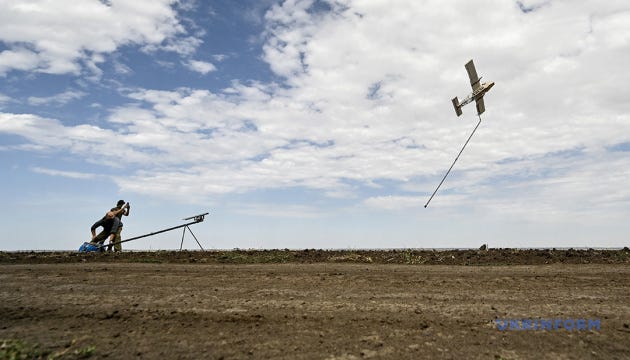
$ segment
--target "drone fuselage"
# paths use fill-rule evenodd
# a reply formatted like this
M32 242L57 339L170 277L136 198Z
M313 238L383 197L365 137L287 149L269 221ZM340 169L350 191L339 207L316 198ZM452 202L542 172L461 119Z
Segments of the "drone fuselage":
M482 98L485 94L487 92L493 87L495 83L493 82L485 82L481 84L481 85L478 89L474 91L465 98L459 104L460 107Z
M477 114L480 115L485 111L485 106L483 96L494 86L495 82L487 82L481 83L481 77L478 77L473 61L471 59L465 66L469 76L470 82L473 92L460 102L458 98L456 97L452 99L453 106L458 117L463 113L461 107L474 101L476 102Z

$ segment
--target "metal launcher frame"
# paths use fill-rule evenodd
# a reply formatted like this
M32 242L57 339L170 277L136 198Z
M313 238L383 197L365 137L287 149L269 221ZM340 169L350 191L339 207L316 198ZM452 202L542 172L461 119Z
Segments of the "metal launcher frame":
M199 246L202 251L206 251L205 250L200 243L192 231L189 226L199 223L204 221L205 216L209 214L207 211L206 213L200 214L185 218L182 220L193 220L189 222L181 225L180 225L150 233L134 237L120 241L109 244L105 244L98 246L101 248L108 246L112 246L119 243L123 243L151 236L181 228L183 228L182 238L180 245L180 251L182 250L183 246L184 237L186 233L186 230L188 230L195 240Z

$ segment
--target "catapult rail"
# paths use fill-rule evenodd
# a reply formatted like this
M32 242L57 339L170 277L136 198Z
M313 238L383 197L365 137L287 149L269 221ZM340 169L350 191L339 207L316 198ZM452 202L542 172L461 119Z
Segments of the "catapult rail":
M182 220L193 220L193 221L183 224L165 229L134 237L120 241L109 244L103 244L98 247L103 248L107 246L124 243L127 242L147 237L174 230L181 228L185 228L184 231L188 226L199 223L204 221L205 216L209 214L207 211L206 213L192 216Z

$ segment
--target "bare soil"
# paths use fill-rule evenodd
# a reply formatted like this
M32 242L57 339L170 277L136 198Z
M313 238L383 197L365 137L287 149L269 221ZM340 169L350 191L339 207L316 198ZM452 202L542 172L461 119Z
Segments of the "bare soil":
M505 250L444 252L424 251L295 251L165 252L106 254L49 253L0 253L0 340L25 342L37 348L29 357L137 359L360 359L364 358L409 359L429 358L534 359L630 358L630 250L606 251L595 250L517 251ZM496 319L600 319L600 330L500 330Z

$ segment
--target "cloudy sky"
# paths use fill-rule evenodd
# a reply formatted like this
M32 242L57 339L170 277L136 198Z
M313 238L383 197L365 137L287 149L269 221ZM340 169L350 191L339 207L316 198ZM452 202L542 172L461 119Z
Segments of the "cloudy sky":
M0 222L0 249L75 249L89 237L89 227L121 198L132 202L132 214L125 219L124 238L180 224L183 217L209 211L205 222L191 228L206 248L423 248L476 247L486 242L492 247L618 247L629 245L630 219L630 5L627 1L505 0L454 1L292 0L283 1L95 0L73 1L5 0L0 2L0 193L4 208ZM486 110L480 127L428 209L423 207L476 124L474 105L465 106L463 116L456 117L450 99L471 92L464 64L473 58L480 76L497 84L485 97ZM126 249L168 249L180 247L181 232L130 242ZM185 238L184 247L195 248L194 239Z

